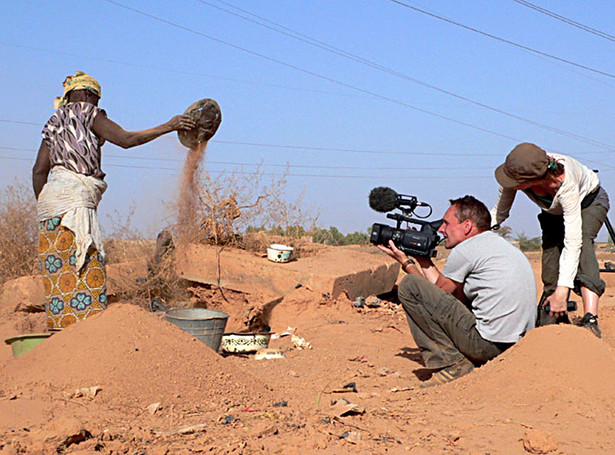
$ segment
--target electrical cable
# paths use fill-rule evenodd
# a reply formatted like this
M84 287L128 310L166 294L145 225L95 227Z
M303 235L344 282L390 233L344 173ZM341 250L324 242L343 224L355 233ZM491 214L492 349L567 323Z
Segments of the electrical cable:
M316 165L286 164L260 162L239 162L217 161L207 160L207 164L238 166L252 166L275 167L291 168L314 169L335 169L358 170L396 170L409 171L414 170L418 171L431 170L458 170L460 166L416 167L418 166L406 167L397 166L385 167L363 166ZM150 161L162 161L182 163L185 161L181 159L147 157L142 157L126 155L117 155L105 153L104 158L124 159ZM20 151L37 152L36 149L2 146L0 146L1 150ZM490 166L473 166L472 169L477 169L486 170L493 168Z
M269 144L235 141L211 140L210 143L214 143L226 145L239 145L266 148L274 148L286 150L307 150L319 152L350 153L381 155L420 156L436 156L440 157L444 156L455 157L499 157L500 153L466 153L460 154L440 152L402 152L375 150L347 149L341 148L320 147L296 145ZM0 146L0 149L19 151L32 151L36 153L37 149L4 146ZM0 122L25 124L36 126L41 126L37 123L0 119ZM614 166L598 161L586 159L586 161L608 168L612 168ZM594 153L604 153L605 151L598 150L591 152L575 152L575 155L588 155ZM552 149L553 153L568 154L564 152ZM156 160L156 158L144 158L134 157L134 159L147 159ZM174 159L157 159L164 161L174 161ZM109 153L104 156L112 156ZM399 167L396 169L405 169ZM123 157L129 155L121 155ZM416 169L415 167L410 169Z
M409 175L389 175L385 176L363 175L318 174L292 173L274 173L252 172L240 170L216 170L208 169L208 172L219 174L224 173L246 175L253 175L279 177L304 177L346 179L377 179L381 178L392 179L408 179ZM181 170L178 168L173 168L153 166L143 166L116 164L105 164L105 168L109 167L148 170L166 170L176 172ZM464 176L456 175L454 176L447 176L447 179L483 179L494 178L491 176ZM441 179L443 175L428 176L423 175L415 176L411 176L412 179L419 179L423 180L436 179ZM0 159L16 160L23 161L33 161L25 158L0 156Z
M577 134L517 115L499 108L483 103L445 89L436 86L379 64L333 46L325 42L321 41L282 25L235 6L222 0L217 0L218 2L229 6L237 10L266 22L266 24L218 6L204 0L197 0L198 2L248 21L276 32L348 59L402 79L415 83L419 85L491 111L567 137L573 138L599 146L606 147L611 147L611 146ZM274 27L282 28L281 30Z
M316 43L320 43L322 48L388 73L470 103L515 119L580 141L607 148L615 148L610 145L582 136L505 111L440 88L382 66L336 48L325 43L294 31L292 32L306 37ZM286 66L293 68L369 95L413 109L417 111L501 137L512 140L521 141L521 139L507 136L497 132L433 112L356 87L303 69L268 57L231 44L171 22L111 0L104 0L108 2L165 23L216 41ZM146 68L163 69L152 65L140 65L108 59L98 59L104 61ZM229 11L210 4L202 0L198 0L205 4L220 9L231 14L236 14ZM204 76L202 74L179 71L172 71L177 73ZM29 46L15 46L40 50ZM278 26L290 30L282 25L276 24ZM68 53L59 53L67 55L75 55ZM205 77L213 77L206 74ZM278 86L284 88L290 87Z
M284 66L309 75L364 94L429 115L457 124L503 138L515 141L521 141L521 139L513 137L485 128L481 127L418 107L386 96L375 93L315 72L242 47L225 41L154 15L126 5L114 0L102 0L104 1L162 23L213 41L217 43L265 60ZM610 147L607 144L602 146Z
M565 59L506 39L460 23L439 15L427 11L398 0L387 0L391 2L420 13L437 19L462 28L487 37L513 46L535 54L555 60L559 62L567 64L611 78L615 78L615 74L610 73L603 71Z
M254 81L213 75L189 71L179 70L173 68L150 65L111 59L95 57L90 55L85 55L42 48L13 43L4 43L0 42L0 45L7 45L39 52L79 58L80 59L85 59L145 69L184 75L200 77L260 86L265 86L284 89L318 93L340 96L350 96L347 94L323 90L288 86Z
M615 36L611 35L607 33L578 22L547 9L523 0L511 0L513 1L543 14L592 34L608 40L614 42L615 42Z

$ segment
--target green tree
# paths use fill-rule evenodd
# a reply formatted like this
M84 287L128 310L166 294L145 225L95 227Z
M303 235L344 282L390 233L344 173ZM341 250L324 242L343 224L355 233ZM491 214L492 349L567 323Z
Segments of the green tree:
M518 242L519 248L523 251L536 251L541 249L541 237L535 237L529 238L523 231L514 239Z
M347 235L342 234L336 227L332 226L328 229L315 228L312 235L312 238L315 243L319 243L336 246L355 244L367 244L369 240L369 234L357 232L347 234Z
M497 230L495 232L502 237L508 240L512 240L512 228L509 226L499 226L501 227Z

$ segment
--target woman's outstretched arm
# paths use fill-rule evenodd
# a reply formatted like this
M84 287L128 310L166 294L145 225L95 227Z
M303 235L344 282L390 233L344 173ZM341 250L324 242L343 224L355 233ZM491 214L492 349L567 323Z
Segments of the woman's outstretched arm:
M108 118L103 113L96 116L93 125L93 130L97 136L125 149L144 144L172 131L191 129L195 127L195 122L189 115L176 115L167 122L156 127L140 131L126 131L119 125Z

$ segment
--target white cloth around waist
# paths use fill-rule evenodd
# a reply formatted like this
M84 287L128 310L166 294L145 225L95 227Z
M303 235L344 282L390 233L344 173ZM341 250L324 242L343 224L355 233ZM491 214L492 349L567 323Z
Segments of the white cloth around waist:
M83 266L88 248L93 245L105 259L103 243L97 215L97 208L104 192L107 188L107 184L101 179L91 176L87 176L76 173L60 166L55 166L51 170L47 181L39 195L37 205L39 222L62 216L61 225L74 233L77 247L75 267L77 271Z

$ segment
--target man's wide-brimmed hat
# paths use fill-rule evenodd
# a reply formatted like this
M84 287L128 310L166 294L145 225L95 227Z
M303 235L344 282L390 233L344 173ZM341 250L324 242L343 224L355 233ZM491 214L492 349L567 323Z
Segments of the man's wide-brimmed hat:
M495 175L496 179L501 186L505 188L512 188L522 183L544 177L547 171L549 163L549 158L547 154L544 150L532 143L521 143L514 148L507 156L505 162L495 170Z

